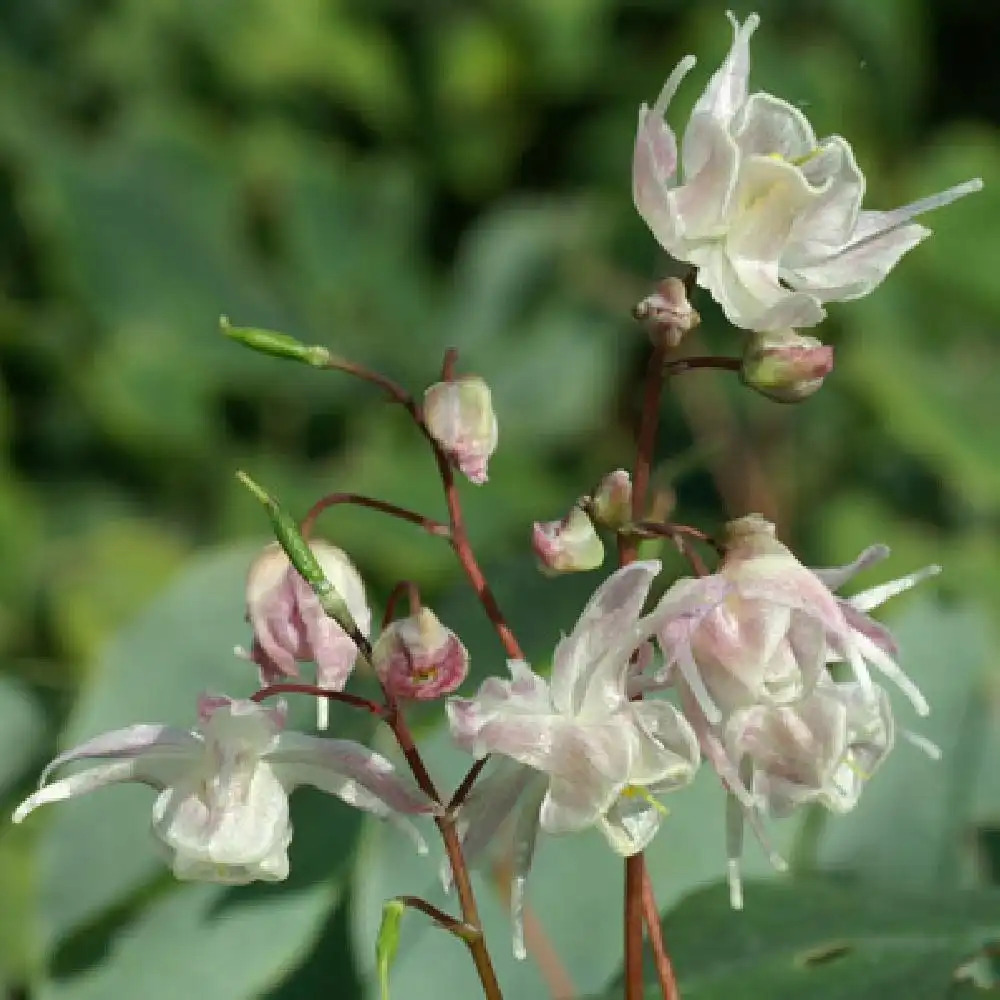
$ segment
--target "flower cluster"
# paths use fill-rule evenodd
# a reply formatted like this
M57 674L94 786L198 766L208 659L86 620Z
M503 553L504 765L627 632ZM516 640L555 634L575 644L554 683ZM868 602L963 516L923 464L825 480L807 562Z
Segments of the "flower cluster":
M692 780L702 753L718 773L736 809L729 809L730 874L734 907L741 905L738 859L745 818L766 842L761 817L785 815L811 801L841 813L855 806L864 783L892 747L894 730L888 697L869 677L868 663L897 683L922 715L927 704L897 664L892 636L865 612L938 569L934 566L844 600L831 593L855 572L887 554L885 547L873 547L844 569L809 571L776 539L772 525L755 514L730 523L725 556L716 574L676 581L646 616L641 609L660 566L656 561L636 562L615 572L598 588L572 632L557 645L548 681L519 660L509 663L511 679L486 679L474 699L451 698L448 713L454 740L474 756L507 759L474 789L463 811L466 857L475 858L515 812L514 916L516 922L538 830L557 835L596 826L616 853L626 856L645 849L664 815L655 795L681 788ZM827 664L843 659L854 672L853 680L834 680ZM680 708L664 698L634 698L668 690L676 690ZM656 642L663 656L655 668L650 641Z

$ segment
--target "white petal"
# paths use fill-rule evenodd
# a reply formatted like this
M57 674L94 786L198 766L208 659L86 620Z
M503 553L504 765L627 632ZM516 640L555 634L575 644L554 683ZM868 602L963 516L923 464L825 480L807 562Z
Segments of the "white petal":
M617 855L624 857L631 856L645 849L653 839L663 818L663 808L639 795L622 794L613 804L604 816L600 817L597 823L598 828Z
M363 745L354 741L312 737L298 733L283 733L267 758L288 790L302 784L309 784L366 809L369 805L360 805L361 798L368 803L368 796L361 796L359 789L363 789L388 809L406 813L422 813L433 811L434 805L411 781L402 779L387 759Z
M828 589L835 591L851 580L855 575L885 559L890 555L890 548L883 544L876 544L866 548L851 562L841 566L810 569L812 573L819 578Z
M684 183L670 191L671 208L677 229L677 236L689 240L717 237L724 232L723 223L736 183L739 161L739 150L724 125L707 115L695 115L690 120L684 132L682 150ZM664 247L673 253L676 247L672 244Z
M625 700L624 690L629 658L635 647L623 650L623 643L627 645L651 585L661 566L657 559L632 563L610 575L592 596L571 633L558 644L554 654L551 681L552 704L561 713L572 717L582 710L585 703L605 703L610 711Z
M520 960L524 960L527 954L524 938L524 920L523 916L527 878L533 861L540 822L539 817L541 794L537 793L528 797L520 808L514 832L511 859L512 873L511 884L510 913L513 931L513 949L515 957Z
M643 104L639 112L639 122L635 142L632 178L634 204L639 214L651 231L655 239L665 248L674 247L681 231L669 194L675 171L677 154L676 139L668 126Z
M882 604L926 579L941 573L941 567L935 564L931 564L905 576L865 590L849 598L849 602L852 606L860 611L868 611Z
M693 114L706 113L727 122L741 107L746 100L749 71L749 39L760 23L759 15L751 14L741 26L731 13L727 13L733 27L734 35L732 46L723 63L711 79L705 91L696 103Z
M787 161L803 159L814 152L817 144L815 134L808 120L801 110L785 101L766 93L760 92L749 96L739 113L733 127L733 135L743 156L778 157Z
M240 783L238 788L206 785L204 776L196 773L161 792L153 807L152 831L176 856L217 865L254 866L288 843L290 836L287 794L267 764L256 764L246 783Z
M36 808L42 805L65 800L111 784L132 781L142 781L152 784L149 780L138 773L138 761L124 761L109 764L99 765L89 769L69 776L44 786L26 799L18 807L12 817L14 823L19 823Z
M931 231L922 226L914 224L892 230L870 240L849 247L828 258L811 265L782 269L781 277L793 288L810 292L823 301L847 301L867 295L883 280L903 255L929 235Z
M168 757L190 757L201 755L203 744L200 739L188 731L170 726L139 724L102 734L64 752L51 761L44 769L38 783L44 784L51 772L64 764L85 759L116 758L131 758L151 753Z
M638 726L636 755L631 767L629 778L630 784L642 786L657 786L658 791L674 790L691 782L700 761L700 752L696 735L687 720L671 703L661 700L635 703L632 712Z
M918 714L923 716L929 714L930 708L921 692L893 659L864 634L855 632L852 639L864 657L896 684L911 702Z

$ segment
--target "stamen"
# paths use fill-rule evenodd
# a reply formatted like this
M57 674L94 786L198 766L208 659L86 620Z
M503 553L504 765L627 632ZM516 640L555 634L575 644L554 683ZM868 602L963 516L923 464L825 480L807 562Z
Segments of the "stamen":
M911 702L919 715L924 716L928 715L930 710L928 703L920 691L895 661L864 634L852 631L852 635L861 653L899 687Z
M621 796L625 798L636 798L644 800L644 801L665 817L669 815L669 811L665 805L655 798L648 788L638 785L628 785L621 791Z

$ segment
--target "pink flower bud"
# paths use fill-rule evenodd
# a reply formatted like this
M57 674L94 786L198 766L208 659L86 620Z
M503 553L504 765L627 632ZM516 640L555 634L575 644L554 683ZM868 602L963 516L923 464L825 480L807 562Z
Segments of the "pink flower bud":
M816 392L821 386L825 377L833 370L833 347L821 343L817 338L800 334L793 330L755 333L749 340L743 357L741 377L746 385L777 402L790 403L801 401Z
M454 465L472 482L478 485L487 482L487 463L496 447L498 439L498 424L492 405L491 392L485 381L477 376L462 376L453 380L434 384L425 391L424 414L430 435L438 442Z
M338 691L343 688L353 668L358 652L354 643L335 620L326 615L311 588L292 566L279 546L274 542L265 548L252 564L247 579L247 616L253 628L253 642L249 657L259 668L261 685L269 685L299 675L298 662L316 662L316 686ZM345 553L337 547L322 541L312 541L310 545L334 589L342 596L361 632L368 636L371 616L360 575Z
M552 575L571 572L589 571L600 566L604 558L604 546L589 516L579 507L574 507L565 519L549 522L535 522L533 527L532 544L539 561L539 566L542 572Z
M633 307L633 316L645 326L654 344L661 344L673 348L680 344L685 334L700 324L700 316L690 304L684 282L674 276L658 282L654 292Z
M399 699L432 700L455 692L468 674L469 654L455 633L443 626L435 614L427 608L422 608L408 617L390 623L380 636L374 647L372 657L374 669L388 692Z
M597 523L613 530L619 530L631 521L632 489L630 475L626 470L619 469L606 475L599 484L592 498L592 513Z

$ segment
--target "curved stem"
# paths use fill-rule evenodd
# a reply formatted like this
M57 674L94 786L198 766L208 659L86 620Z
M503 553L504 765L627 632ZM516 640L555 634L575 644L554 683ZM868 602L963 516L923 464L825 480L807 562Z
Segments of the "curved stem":
M415 581L401 580L394 586L387 599L382 621L383 631L395 617L396 607L401 597L405 594L408 600L410 615L418 614L422 606L419 588Z
M336 492L324 496L313 505L302 520L300 528L303 537L308 538L320 513L335 505L348 504L365 507L417 525L432 535L446 538L450 535L448 526L416 512L382 500L355 493Z
M382 707L368 699L340 691L334 691L306 683L275 683L262 688L253 694L250 700L260 703L269 698L282 694L302 694L338 702L362 709L376 716L385 717L386 713Z

